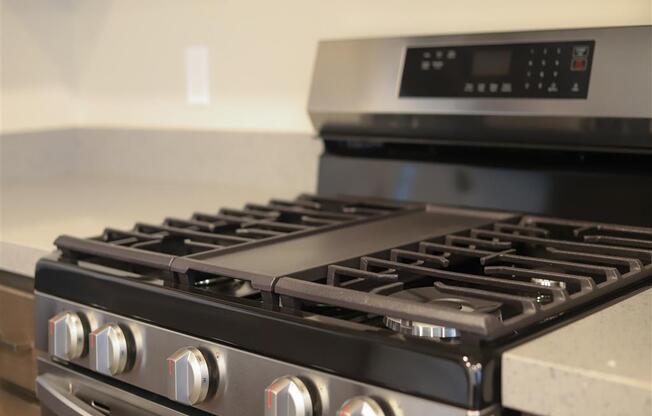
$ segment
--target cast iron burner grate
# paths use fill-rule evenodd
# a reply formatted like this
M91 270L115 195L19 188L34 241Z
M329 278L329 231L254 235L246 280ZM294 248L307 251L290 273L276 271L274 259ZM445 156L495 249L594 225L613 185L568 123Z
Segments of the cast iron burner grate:
M386 215L401 209L401 205L375 204L348 199L338 199L303 195L292 201L273 199L267 204L247 204L243 209L223 208L216 213L194 213L190 219L167 218L160 224L136 223L132 230L119 230L112 228L106 228L103 234L93 240L108 243L113 245L181 256L220 250L278 237L303 234L310 231L321 230L340 225L349 224L367 219Z
M279 280L274 289L284 307L300 314L329 316L364 323L379 322L373 318L380 315L385 326L404 334L439 339L456 339L463 335L491 339L513 333L534 323L541 322L624 286L652 275L652 229L569 221L524 215L514 223L497 222L485 227L417 242L303 272ZM458 307L396 294L435 289L431 298L457 299L460 305L484 304L492 307Z
M276 310L295 316L342 326L358 325L391 335L396 331L408 335L450 340L476 339L491 340L514 334L537 323L544 322L652 276L652 229L646 228L563 220L536 216L487 216L483 226L418 240L365 254L361 251L344 260L277 275L255 271L226 266L218 261L228 254L255 253L257 249L274 246L274 257L284 256L283 243L298 242L292 246L300 251L303 238L339 235L346 229L382 229L394 219L418 215L436 207L353 198L330 198L304 195L293 201L272 200L267 205L249 204L242 209L223 209L214 214L196 213L188 220L169 218L160 225L138 224L130 231L106 229L100 237L87 240L66 236L59 237L55 243L62 252L59 260L109 273L138 281ZM418 299L407 295L417 290L434 292L447 302ZM481 211L463 211L465 215L483 215ZM444 215L453 215L456 210L448 209ZM460 307L450 307L454 298Z
M167 218L160 224L136 223L130 231L107 227L100 236L88 239L82 239L64 235L56 239L55 244L62 252L61 260L108 272L119 271L121 276L149 278L161 285L167 282L182 283L199 289L239 297L251 297L257 293L258 289L269 290L272 280L264 277L254 282L256 276L234 270L223 270L200 260L216 255L300 237L376 220L423 207L422 204L397 203L349 197L325 197L304 194L293 200L271 199L268 204L246 204L242 209L224 208L215 213L194 213L190 219Z

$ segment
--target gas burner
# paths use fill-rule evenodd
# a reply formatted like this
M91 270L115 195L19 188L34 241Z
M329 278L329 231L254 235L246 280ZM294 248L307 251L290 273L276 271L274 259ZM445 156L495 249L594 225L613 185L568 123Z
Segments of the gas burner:
M442 307L468 313L491 313L501 319L500 302L489 301L475 298L452 296L443 293L434 287L422 287L403 290L390 295L390 296L411 301L436 305ZM461 336L461 331L456 328L443 325L438 325L387 316L383 320L385 326L392 330L406 335L444 341L453 341Z

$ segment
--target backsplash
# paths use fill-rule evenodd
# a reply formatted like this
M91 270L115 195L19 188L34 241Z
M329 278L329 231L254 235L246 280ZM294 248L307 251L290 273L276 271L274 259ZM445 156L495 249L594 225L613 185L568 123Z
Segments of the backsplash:
M290 194L313 191L316 187L317 166L322 143L308 134L294 133L221 132L207 131L100 129L69 129L50 131L0 135L1 159L0 177L7 181L57 177L98 177L144 181L150 180L161 183L226 184L232 187L247 187L281 189Z

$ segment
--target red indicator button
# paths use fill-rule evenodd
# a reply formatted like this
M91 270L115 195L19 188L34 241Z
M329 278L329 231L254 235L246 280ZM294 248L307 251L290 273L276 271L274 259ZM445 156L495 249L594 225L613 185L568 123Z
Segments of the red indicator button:
M571 63L571 70L574 71L585 71L587 67L587 63L586 58L574 58Z

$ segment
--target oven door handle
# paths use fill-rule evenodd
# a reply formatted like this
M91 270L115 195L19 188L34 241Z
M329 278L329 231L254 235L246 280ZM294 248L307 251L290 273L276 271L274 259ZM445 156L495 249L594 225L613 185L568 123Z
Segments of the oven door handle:
M71 385L63 379L50 374L44 374L37 377L36 382L36 394L44 408L48 409L58 416L105 416L104 414L94 409L89 405L74 395L71 390Z

